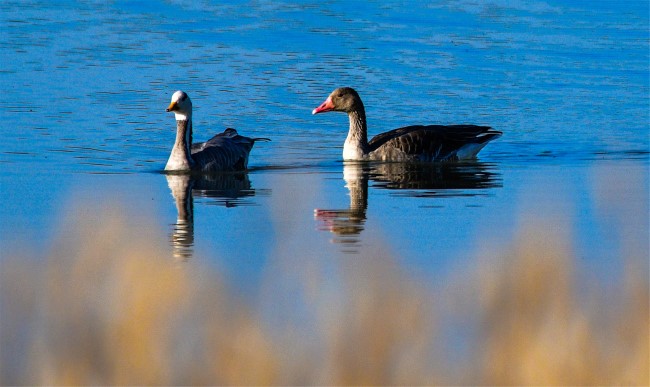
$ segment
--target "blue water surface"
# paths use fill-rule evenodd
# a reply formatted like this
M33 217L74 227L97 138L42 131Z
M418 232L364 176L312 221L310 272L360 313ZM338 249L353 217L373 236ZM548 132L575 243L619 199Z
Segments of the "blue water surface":
M420 2L360 2L351 7L343 1L283 3L265 1L216 4L200 1L147 1L93 2L3 1L0 7L0 81L3 91L1 117L3 138L0 148L0 244L3 254L46 255L55 240L65 240L64 219L77 212L94 217L110 202L125 207L132 221L154 230L171 256L219 265L237 282L254 282L273 257L357 256L372 254L378 244L384 247L409 269L428 278L449 271L513 240L530 221L561 229L587 270L605 276L617 276L625 255L648 255L649 55L649 8L647 1L525 1L460 1ZM340 160L348 122L342 114L309 114L338 86L352 86L361 94L366 107L370 135L405 125L421 123L469 123L493 126L505 134L482 151L477 164L419 169L350 165ZM193 191L193 238L180 247L173 242L179 216L167 177L161 173L174 140L174 120L165 110L173 91L184 89L194 101L194 140L203 140L230 126L244 134L273 140L254 146L245 180L205 183L207 188ZM365 207L355 204L355 195L366 196Z

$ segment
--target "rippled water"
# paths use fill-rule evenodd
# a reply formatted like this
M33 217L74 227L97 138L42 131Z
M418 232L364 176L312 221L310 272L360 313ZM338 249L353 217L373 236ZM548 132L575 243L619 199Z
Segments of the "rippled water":
M3 251L46 251L54 236L65 234L60 221L75 210L91 214L109 202L120 201L138 223L148 224L153 215L172 255L187 259L195 256L222 264L236 278L254 279L272 249L298 255L360 254L382 240L415 271L438 272L473 257L476 252L509 241L525 217L566 217L577 254L606 273L628 247L647 255L649 93L648 2L562 2L460 1L405 4L401 2L363 2L351 7L344 2L303 2L299 5L260 1L210 5L205 2L3 2L0 6L2 110L0 243ZM366 104L370 135L412 123L472 123L492 126L505 134L482 151L478 163L450 166L359 165L340 162L348 121L342 114L310 115L334 87L355 86ZM194 102L195 140L203 140L229 126L246 135L271 138L273 142L257 144L251 154L249 173L212 179L180 179L161 174L174 139L174 119L164 110L174 90L188 91ZM603 210L603 197L632 207L628 218ZM626 230L625 238L612 230Z

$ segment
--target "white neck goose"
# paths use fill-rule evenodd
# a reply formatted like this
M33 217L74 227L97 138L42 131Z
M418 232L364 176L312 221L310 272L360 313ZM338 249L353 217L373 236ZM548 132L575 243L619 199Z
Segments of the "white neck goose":
M247 169L248 158L255 141L271 141L266 138L250 138L239 135L235 129L229 128L205 142L192 144L192 103L188 95L184 92L179 90L172 95L171 102L166 111L175 113L177 127L176 140L164 171L189 172L189 171L202 172L239 171Z
M393 130L377 135L368 142L367 137L367 126L364 106L358 94L354 89L347 87L335 89L322 104L313 110L312 114L334 111L347 112L349 119L350 127L343 151L343 160L421 161L427 162L436 161L445 161L469 159L475 158L478 153L488 142L501 136L501 132L493 130L489 126L466 125L419 125L409 126Z

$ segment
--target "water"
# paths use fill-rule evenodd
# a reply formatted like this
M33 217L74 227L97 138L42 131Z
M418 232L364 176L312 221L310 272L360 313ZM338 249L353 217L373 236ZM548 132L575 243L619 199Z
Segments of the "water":
M0 82L3 86L1 116L3 140L0 146L0 243L3 255L45 256L56 240L66 239L65 220L71 213L98 214L109 203L119 203L135 224L158 236L171 259L218 266L244 292L257 288L264 269L276 255L303 258L369 255L380 245L389 251L405 269L429 281L472 263L476 256L509 244L526 223L537 220L566 235L586 274L617 283L628 255L648 257L649 107L648 2L640 1L555 2L461 1L446 2L364 2L351 6L346 2L285 4L274 2L233 2L223 5L197 1L53 2L3 1L0 5ZM341 156L348 118L336 113L313 116L309 113L337 86L354 86L366 104L370 136L397 127L420 123L471 123L491 126L505 134L482 151L477 163L446 166L416 166L342 163ZM201 142L226 127L236 127L243 135L272 138L270 143L257 143L251 155L248 174L180 182L161 173L174 140L174 120L165 109L174 90L185 90L194 99L194 139Z
M387 232L402 254L426 262L427 252L441 248L435 240L458 241L453 249L445 242L446 256L468 256L461 239L471 244L478 226L489 216L506 235L513 231L512 209L503 212L504 201L513 200L516 193L536 190L526 176L567 174L559 183L579 190L593 169L618 167L637 171L639 188L647 195L648 139L648 87L647 4L640 2L580 4L475 2L459 2L409 6L398 3L366 3L352 8L314 3L210 6L205 4L128 2L119 4L88 3L4 2L2 6L2 82L6 101L2 110L4 139L1 149L3 212L0 234L3 247L19 240L44 249L61 212L70 210L73 192L87 190L132 191L129 201L153 201L163 231L174 211L161 171L173 140L173 119L163 111L173 90L184 89L194 98L197 141L231 125L247 135L273 138L273 143L255 146L245 194L230 200L214 195L197 195L195 210L216 221L227 216L228 229L238 229L236 243L264 246L277 234L251 231L243 223L269 222L268 200L286 200L287 188L316 197L306 208L293 208L317 240L329 238L311 214L312 207L345 206L347 198L340 155L347 125L345 117L335 114L314 117L309 114L337 85L355 86L367 105L370 134L413 123L472 123L492 125L506 134L483 151L477 169L487 180L448 188L433 182L401 186L370 173L367 221L351 243L362 245L362 235L385 230L386 221L394 226ZM195 238L196 248L218 245L233 239L216 233ZM240 255L264 257L264 247ZM575 193L568 199L581 203L588 199ZM226 206L215 215L209 204ZM90 198L83 206L93 206L99 199Z

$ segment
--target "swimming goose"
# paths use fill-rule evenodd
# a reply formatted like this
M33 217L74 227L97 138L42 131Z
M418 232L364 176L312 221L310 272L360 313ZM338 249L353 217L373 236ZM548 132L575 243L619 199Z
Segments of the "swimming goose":
M188 95L184 92L179 90L172 95L171 102L166 110L168 112L174 112L177 124L176 140L164 171L191 171L204 172L237 171L246 170L250 151L256 141L271 141L266 138L250 138L239 135L235 129L229 128L205 142L192 144L192 103Z
M488 142L501 136L502 132L496 131L487 126L467 125L419 125L409 126L393 130L377 135L368 142L367 137L367 126L364 106L358 94L354 89L347 87L335 89L322 104L313 110L312 114L334 111L347 112L350 124L348 135L344 145L343 154L344 160L420 161L441 161L458 160L475 158L478 153Z

